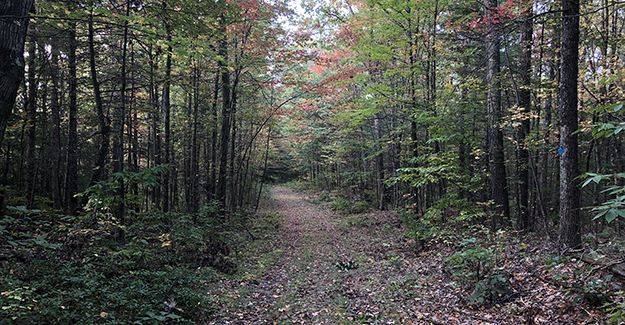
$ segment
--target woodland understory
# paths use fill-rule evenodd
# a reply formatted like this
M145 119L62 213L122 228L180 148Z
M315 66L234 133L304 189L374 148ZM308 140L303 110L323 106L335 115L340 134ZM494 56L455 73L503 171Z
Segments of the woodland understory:
M625 322L624 278L625 274L625 157L623 144L625 89L625 4L615 0L456 0L245 0L1 0L0 11L0 324L316 323L531 324L621 324Z

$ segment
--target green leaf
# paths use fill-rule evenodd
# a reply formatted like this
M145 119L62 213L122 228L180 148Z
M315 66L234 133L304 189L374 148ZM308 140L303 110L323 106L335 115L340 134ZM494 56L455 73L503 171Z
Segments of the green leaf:
M623 103L614 103L616 104L598 106L592 109L593 112L606 111L612 111L616 112L620 111L623 107Z
M617 215L615 209L609 209L606 214L605 216L606 222L610 223L611 222L616 219Z

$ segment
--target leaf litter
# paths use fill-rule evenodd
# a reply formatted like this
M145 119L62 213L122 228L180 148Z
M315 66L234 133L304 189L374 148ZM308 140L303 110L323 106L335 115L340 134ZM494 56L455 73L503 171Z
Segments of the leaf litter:
M446 259L458 249L451 243L433 244L428 251L416 253L414 241L406 237L398 215L387 211L375 211L363 214L347 216L334 213L323 204L309 202L305 194L286 187L271 188L273 203L264 209L278 213L282 218L282 227L267 239L271 250L282 252L280 257L262 273L232 277L225 277L210 289L218 304L217 312L207 324L554 324L608 324L605 310L590 304L585 300L575 301L570 287L572 280L561 274L574 274L579 268L575 261L551 267L542 262L545 257L541 255L553 248L539 238L527 238L520 246L517 237L511 236L504 254L496 258L509 277L511 292L505 301L488 305L473 304L467 300L473 288L457 281ZM593 276L605 276L605 270L601 270Z

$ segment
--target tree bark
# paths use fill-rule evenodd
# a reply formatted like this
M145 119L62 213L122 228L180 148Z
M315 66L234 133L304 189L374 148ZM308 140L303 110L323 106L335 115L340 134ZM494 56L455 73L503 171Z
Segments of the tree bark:
M77 204L77 199L75 196L78 190L78 174L77 151L78 142L77 135L77 71L76 52L77 48L76 31L76 24L72 23L68 31L69 43L68 62L69 74L68 79L69 113L67 149L67 169L65 186L66 206L66 212L73 214L76 212Z
M505 161L503 146L503 133L500 125L502 116L501 105L500 57L500 46L499 25L494 17L495 9L498 5L498 0L484 0L484 4L486 12L487 26L486 45L487 65L487 81L488 93L487 102L488 124L489 156L489 168L491 175L491 193L494 203L491 229L496 230L504 221L509 219L510 211L508 197L508 188L506 176Z
M560 99L558 111L560 124L560 200L559 245L574 248L581 246L580 221L580 198L578 158L578 138L576 132L578 128L578 95L577 86L579 50L579 13L580 7L579 0L562 0L562 9L561 58L560 81L559 87Z
M103 103L101 93L100 84L98 79L95 60L96 56L94 44L94 38L93 15L89 15L88 38L89 56L90 68L90 72L94 95L99 131L101 138L100 144L98 150L96 165L94 169L88 186L91 187L106 177L106 167L110 143L110 128L108 120L104 112ZM81 204L86 205L88 201L88 196L84 196L82 199Z
M0 147L1 147L8 122L14 106L18 90L24 77L24 69L25 65L24 56L24 48L29 19L29 13L33 8L34 0L4 0L0 2L0 46Z
M156 72L158 69L157 61L160 50L153 54L150 50L151 59L150 66L150 89L152 105L152 125L153 151L152 149L153 157L153 168L162 164L161 153L161 136L160 115L161 117L158 95L158 86L155 81ZM152 200L155 209L161 209L161 190L159 186L155 186L152 190Z
M220 41L219 54L220 59L219 64L221 72L222 86L222 119L220 143L220 160L218 174L216 197L221 203L224 209L227 202L226 201L227 178L228 158L228 150L231 125L230 124L230 108L231 104L230 91L230 73L228 69L227 58L228 58L227 41L225 31L223 37L225 38Z
M374 140L377 152L376 157L377 179L378 208L378 209L382 211L386 209L386 197L384 180L385 176L384 167L384 158L381 145L381 134L379 118L379 113L374 115Z
M189 212L196 213L199 209L199 143L198 139L199 135L198 127L200 92L200 78L201 74L199 66L196 66L193 70L193 86L192 102L190 102L190 109L192 112L192 121L191 159L189 168L190 174L189 182L190 190L190 200L188 208ZM196 60L196 65L200 64Z
M37 91L38 83L35 66L36 64L36 42L32 36L28 48L29 59L28 60L28 67L29 67L27 75L28 83L27 110L28 121L27 132L28 137L27 150L27 156L26 179L27 184L26 191L26 207L32 210L34 201L35 191L37 163L35 158L36 138Z
M50 142L51 148L50 152L51 174L51 193L53 201L53 207L56 211L62 208L61 181L59 176L61 155L60 132L60 128L61 118L60 113L59 90L58 69L59 53L58 46L53 44L51 50L51 69L50 73L52 81L51 96L51 115Z
M171 134L171 102L170 97L172 64L171 60L172 52L172 48L170 44L167 51L165 70L165 77L162 94L163 108L165 120L164 125L165 138L164 141L164 163L169 166L170 162ZM171 172L167 171L163 177L163 212L170 212L170 184ZM171 35L169 30L169 26L166 21L165 25L167 33L167 40L171 42ZM163 6L165 6L167 2L163 1Z
M207 148L210 141L210 162L206 161L207 169L207 182L208 200L216 200L215 192L216 188L215 184L217 177L217 140L218 134L217 109L217 105L219 93L219 73L216 73L215 76L213 94L213 100L211 114L211 131L206 134L211 136L207 141Z
M529 158L529 152L525 144L525 138L529 134L530 128L529 112L531 111L531 66L533 23L530 19L532 15L532 1L526 1L524 5L526 6L522 16L523 21L520 29L521 37L520 43L522 51L519 61L520 67L521 84L518 93L518 102L520 117L520 123L515 129L516 155L517 201L517 211L518 225L521 230L529 231L532 226L529 214L529 174L528 170Z
M121 226L125 226L125 183L123 177L117 177L117 174L123 172L124 151L123 149L124 137L124 123L126 100L126 60L128 36L128 22L125 20L124 25L122 45L121 67L120 76L121 81L120 92L120 103L115 108L113 114L113 120L112 131L114 136L113 141L112 155L113 173L115 174L117 190L115 194L116 198L112 210L114 218L118 221ZM118 239L121 243L125 241L125 231L120 227L117 234ZM130 10L130 4L128 0L126 3L126 15L128 15Z

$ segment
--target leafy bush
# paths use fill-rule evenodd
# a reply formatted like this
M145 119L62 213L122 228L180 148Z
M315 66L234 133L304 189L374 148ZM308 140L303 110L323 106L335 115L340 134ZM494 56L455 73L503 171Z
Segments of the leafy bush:
M505 301L507 297L507 295L511 290L508 276L502 271L496 273L487 275L480 281L475 284L475 287L471 295L467 298L470 302L482 304L488 302L493 303L497 303Z
M370 205L367 201L362 201L352 202L344 197L340 196L329 202L329 207L334 211L339 211L345 214L356 214L365 212L370 209Z
M425 216L421 217L417 214L413 212L409 212L403 211L401 219L407 228L406 237L415 239L415 251L424 250L427 242L440 231L440 226L432 218L432 214L426 214Z
M472 292L467 298L470 302L481 304L488 303L499 303L508 299L508 294L511 290L509 280L509 276L501 269L494 268L494 256L496 253L493 248L487 248L479 244L476 238L465 239L461 243L462 249L451 256L447 260L455 271L452 275L457 278L463 283L473 285L474 288Z
M487 273L493 261L492 256L493 252L492 249L488 249L477 245L476 238L462 240L461 244L464 248L464 249L453 254L448 260L456 271L453 275L466 282L477 283L482 280Z

